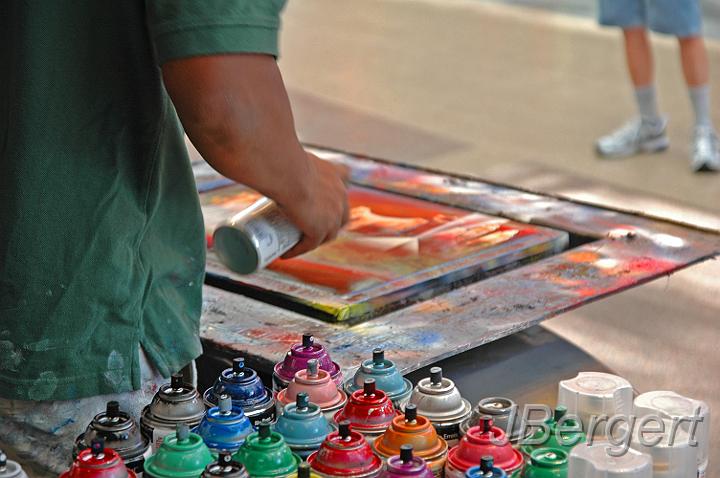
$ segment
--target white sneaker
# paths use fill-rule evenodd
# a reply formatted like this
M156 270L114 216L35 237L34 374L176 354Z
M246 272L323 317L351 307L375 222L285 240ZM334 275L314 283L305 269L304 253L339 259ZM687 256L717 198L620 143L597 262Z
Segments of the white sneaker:
M691 162L691 166L694 172L711 171L720 171L720 142L717 134L711 126L699 126L695 128Z
M666 134L667 121L664 117L655 123L644 122L639 118L630 121L620 128L608 135L600 138L596 144L596 151L599 156L604 157L622 157L634 155L640 153L653 153L663 151L669 147L669 140Z

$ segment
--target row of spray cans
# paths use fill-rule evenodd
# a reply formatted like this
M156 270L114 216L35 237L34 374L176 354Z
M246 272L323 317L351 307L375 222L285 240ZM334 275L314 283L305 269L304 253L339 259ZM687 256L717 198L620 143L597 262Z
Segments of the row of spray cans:
M272 391L264 386L257 373L238 359L219 375L213 386L202 394L176 374L159 391L142 413L139 425L113 401L93 420L76 442L73 467L66 476L137 476L144 472L148 477L232 476L269 477L307 476L332 477L520 477L569 477L620 476L693 478L707 466L707 434L709 414L706 405L669 392L653 392L633 398L632 387L622 378L607 374L583 373L559 384L559 405L547 422L550 437L540 445L524 446L523 439L540 433L516 420L518 405L503 397L484 398L473 408L437 366L414 387L380 349L376 349L351 378L344 381L338 365L330 359L324 347L307 334L274 369ZM614 413L659 414L669 420L699 407L706 418L698 433L701 446L685 453L664 447L645 451L634 446L622 459L608 458L604 444L581 446L593 415ZM606 474L619 465L638 473ZM124 470L113 474L87 473L87 469ZM565 415L577 416L584 428L579 430ZM679 466L695 470L696 474L681 474ZM593 432L601 439L606 430L596 426Z

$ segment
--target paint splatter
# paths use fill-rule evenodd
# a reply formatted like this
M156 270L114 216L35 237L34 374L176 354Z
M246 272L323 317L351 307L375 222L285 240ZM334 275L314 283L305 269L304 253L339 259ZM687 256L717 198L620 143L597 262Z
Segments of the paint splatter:
M0 370L4 370L17 372L21 363L24 359L21 349L15 346L12 341L2 340L0 342Z
M129 378L125 376L124 369L125 366L123 357L118 351L113 350L108 357L107 361L106 370L104 373L104 377L107 383L116 390L119 390L127 387L124 387Z
M46 372L41 372L39 377L28 390L28 397L32 400L46 400L50 398L56 389L58 384L58 380L56 374L51 371L44 371Z

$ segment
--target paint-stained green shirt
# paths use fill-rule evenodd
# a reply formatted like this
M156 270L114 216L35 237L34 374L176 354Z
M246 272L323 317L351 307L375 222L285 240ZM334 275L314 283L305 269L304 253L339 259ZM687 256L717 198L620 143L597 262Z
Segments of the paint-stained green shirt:
M168 60L198 55L251 52L277 55L277 35L283 0L0 0L0 397L15 399L64 399L129 390L140 386L138 352L141 345L158 369L167 376L201 353L198 331L204 263L204 247L201 214L180 124L161 80L160 64Z

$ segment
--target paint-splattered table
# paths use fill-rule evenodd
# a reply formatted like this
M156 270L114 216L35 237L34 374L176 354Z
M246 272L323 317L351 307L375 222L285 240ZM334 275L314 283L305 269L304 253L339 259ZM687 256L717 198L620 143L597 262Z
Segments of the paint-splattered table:
M334 358L347 372L368 356L374 347L383 347L405 373L527 328L544 320L592 301L654 279L720 254L720 234L646 216L641 213L612 210L480 180L381 161L345 153L315 149L324 158L350 166L355 184L569 232L570 248L556 255L516 268L356 325L326 322L241 295L206 285L201 333L206 352L219 356L242 355L266 373L304 333L312 333L323 341ZM208 268L209 278L225 277L231 283L234 276L215 261L209 261ZM223 184L211 174L206 177L198 174L198 184L200 192Z

